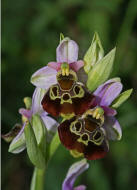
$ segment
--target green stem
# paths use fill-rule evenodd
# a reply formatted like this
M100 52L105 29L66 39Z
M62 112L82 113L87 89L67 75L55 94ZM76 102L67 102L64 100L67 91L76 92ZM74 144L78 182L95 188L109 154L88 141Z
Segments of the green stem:
M44 185L45 175L46 168L42 169L39 169L35 167L34 170L32 178L30 190L43 190L44 189Z

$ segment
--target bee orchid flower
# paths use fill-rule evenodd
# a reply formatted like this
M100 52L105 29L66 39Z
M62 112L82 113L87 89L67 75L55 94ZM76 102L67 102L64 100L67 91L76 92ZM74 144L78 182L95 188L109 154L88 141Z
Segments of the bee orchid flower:
M34 131L37 137L39 134L39 136L37 139L39 144L42 134L43 136L42 131L40 132L40 123L38 123L39 125L37 125L37 117L38 118L41 120L45 127L47 131L47 141L50 141L55 133L57 129L57 125L58 125L57 121L48 115L48 113L43 110L41 105L41 101L45 93L45 90L37 87L34 92L32 98L32 103L30 103L30 106L25 109L26 108L21 108L20 107L19 112L22 116L22 126L21 124L15 125L14 129L12 129L10 133L7 134L2 136L5 140L10 139L12 140L9 148L9 152L15 153L19 153L23 151L26 147L24 131L26 125L26 121L29 121L32 125ZM26 101L26 100L27 99L23 100ZM39 133L36 132L38 132L39 130Z
M31 83L36 86L42 88L47 89L52 85L57 83L56 75L59 70L61 70L61 67L64 62L66 67L67 65L68 69L70 69L76 72L82 67L84 66L84 62L81 60L78 61L78 48L79 50L77 43L69 38L66 37L61 41L56 50L56 56L57 62L49 62L48 65L40 69L33 74L31 78Z
M71 150L72 155L75 156L83 156L88 159L90 160L94 160L102 158L105 156L109 149L109 140L120 140L122 135L122 131L119 123L114 116L115 114L116 116L116 111L108 106L112 105L111 104L117 97L120 93L122 89L122 84L115 79L111 79L103 84L97 88L97 90L93 93L95 97L95 108L93 109L89 109L84 113L80 116L76 116L68 120L63 121L58 128L59 136L62 143L67 149Z

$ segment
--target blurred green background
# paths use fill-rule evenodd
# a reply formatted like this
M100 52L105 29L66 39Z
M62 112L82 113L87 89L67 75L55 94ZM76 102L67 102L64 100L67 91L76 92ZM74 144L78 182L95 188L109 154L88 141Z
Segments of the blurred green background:
M56 59L55 50L58 44L60 31L61 32L78 42L80 48L79 57L82 58L90 44L95 30L99 33L102 43L106 53L111 50L114 46L117 46L115 64L112 76L117 76L121 77L125 89L133 88L134 92L131 98L118 109L118 118L123 130L123 137L120 142L110 142L110 151L105 159L97 161L90 161L90 166L89 170L79 177L75 184L87 184L87 190L137 190L137 16L137 0L47 0L3 0L2 5L2 96L2 133L8 132L15 123L20 122L20 116L18 113L18 109L23 106L23 97L32 95L34 88L29 81L31 75L39 68ZM33 169L25 150L23 153L16 155L8 153L8 145L2 139L2 190L29 190L29 186ZM67 150L61 145L54 156L50 163L46 174L45 185L45 190L60 190L62 182L70 165L77 160L72 158Z

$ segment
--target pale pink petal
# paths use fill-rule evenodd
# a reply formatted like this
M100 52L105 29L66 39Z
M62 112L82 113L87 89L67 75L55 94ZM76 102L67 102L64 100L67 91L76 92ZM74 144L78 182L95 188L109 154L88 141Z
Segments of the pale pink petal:
M34 73L31 78L31 83L37 87L44 88L42 89L47 89L52 85L57 83L56 77L57 71L54 69L48 66L45 66Z
M97 102L102 106L109 106L112 102L120 93L122 91L122 87L123 87L121 83L122 82L116 82L116 78L115 78L113 79L112 79L99 86L97 89L93 94L96 96L97 96Z
M50 62L49 61L48 66L56 70L57 71L59 71L61 68L61 64L63 63L54 62Z
M100 106L103 108L105 115L110 116L114 116L118 113L117 112L116 110L109 107L104 106Z
M77 162L72 165L68 171L67 175L64 181L62 186L62 190L73 190L74 188L73 186L75 181L77 177L87 169L88 169L89 165L86 160L87 159L83 159L83 160Z
M81 60L71 63L70 64L70 68L76 72L81 68L84 66L84 62Z
M31 118L32 114L31 110L26 109L24 108L20 108L19 111L20 114L28 118L29 120Z
M58 62L68 62L66 63L76 62L78 58L78 48L79 50L77 43L75 41L68 39L70 38L65 38L65 39L61 41L61 42L58 46L56 50L57 63Z
M103 95L101 98L101 100L100 104L105 106L109 106L113 101L114 100L115 100L118 95L119 95L122 90L122 84L119 82L114 82L116 83L112 83L112 84L108 86Z
M107 81L101 85L94 91L94 95L99 96L101 97L104 90L107 86L111 84L116 82L120 82L120 79L118 78L113 78Z

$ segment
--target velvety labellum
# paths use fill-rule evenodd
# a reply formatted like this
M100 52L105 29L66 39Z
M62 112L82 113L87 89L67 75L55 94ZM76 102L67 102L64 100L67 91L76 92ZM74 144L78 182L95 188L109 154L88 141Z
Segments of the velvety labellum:
M106 136L105 131L102 126L104 124L103 123L102 119L96 119L92 117L92 113L88 112L84 114L81 117L77 116L74 117L69 120L66 120L62 123L60 125L58 129L60 139L63 145L67 148L71 150L75 150L79 152L79 153L83 153L86 158L90 160L93 160L98 159L104 157L108 150L108 143L106 139Z
M71 71L69 75L67 77L66 75L64 76L59 72L58 76L57 74L58 83L54 85L52 85L46 93L42 101L42 105L44 110L54 116L58 116L60 115L64 117L65 116L71 116L83 114L92 104L94 99L94 97L85 87L82 83L78 82L77 83L77 78L75 72Z

